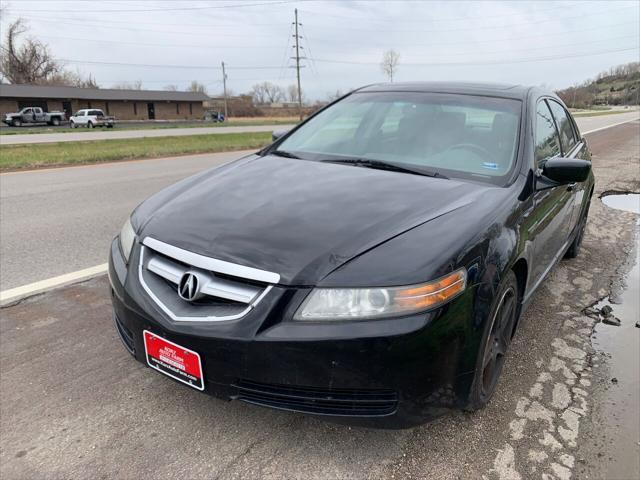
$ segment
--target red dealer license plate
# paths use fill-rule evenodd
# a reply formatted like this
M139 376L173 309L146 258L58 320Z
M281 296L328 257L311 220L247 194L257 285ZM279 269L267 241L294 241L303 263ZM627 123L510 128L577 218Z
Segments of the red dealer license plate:
M169 341L156 335L144 329L143 333L146 357L148 365L164 374L201 391L204 390L204 383L202 371L201 360L199 354L193 351Z

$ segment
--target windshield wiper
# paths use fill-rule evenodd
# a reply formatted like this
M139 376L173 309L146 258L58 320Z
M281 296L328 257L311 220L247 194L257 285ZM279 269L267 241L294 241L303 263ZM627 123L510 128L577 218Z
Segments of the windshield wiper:
M270 152L268 152L272 155L288 158L299 159L301 158L297 155L291 152L284 150L274 150Z
M385 170L406 173L414 174L443 179L448 179L448 177L438 172L434 172L418 168L412 168L398 165L398 164L377 160L361 158L344 158L340 159L326 159L321 161L329 163L347 164L369 168Z

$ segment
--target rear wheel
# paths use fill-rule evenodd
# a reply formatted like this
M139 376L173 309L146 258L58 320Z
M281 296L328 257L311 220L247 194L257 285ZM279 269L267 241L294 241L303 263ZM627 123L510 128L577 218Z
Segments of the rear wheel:
M51 119L51 124L54 126L59 126L60 124L60 119L56 117L55 117Z
M90 120L87 125L88 128L90 129L94 128L94 125Z
M518 286L515 274L509 270L497 294L481 344L476 365L476 370L469 401L468 410L476 410L482 408L487 404L495 391L505 362L507 352L514 333L518 315Z

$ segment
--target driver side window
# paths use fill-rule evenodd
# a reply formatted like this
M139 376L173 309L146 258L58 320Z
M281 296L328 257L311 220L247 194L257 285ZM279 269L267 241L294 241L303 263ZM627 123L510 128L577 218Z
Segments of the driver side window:
M537 167L541 167L548 159L561 155L560 141L552 115L545 100L540 100L537 105L536 118L535 147L535 161Z

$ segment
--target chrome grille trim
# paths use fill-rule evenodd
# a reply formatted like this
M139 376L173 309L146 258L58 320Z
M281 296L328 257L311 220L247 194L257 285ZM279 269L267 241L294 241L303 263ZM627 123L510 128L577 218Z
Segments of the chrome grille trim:
M260 293L264 289L259 287L214 277L203 272L197 274L202 286L200 290L202 294L248 304L252 302ZM188 272L190 269L181 266L165 258L155 257L148 261L147 268L148 270L169 281L177 286L184 273Z
M276 273L245 266L208 257L170 245L150 237L146 237L142 243L154 250L167 256L186 264L206 270L246 279L272 284L277 284L280 280L280 275Z
M281 278L278 274L235 264L207 257L184 250L154 239L147 236L140 246L140 256L138 266L138 277L141 285L152 300L173 320L177 322L212 322L236 320L245 316L266 296L274 286L270 284L263 288L230 280L215 277L211 275L207 284L207 295L223 298L247 304L246 308L237 314L222 316L184 316L176 315L151 289L145 281L143 273L146 249L154 250L163 255L174 259L185 264L212 272L268 283L276 283ZM178 271L181 267L169 260L163 261L156 257L150 260L147 270L175 284L179 282ZM269 282L265 279L274 280L274 282Z

